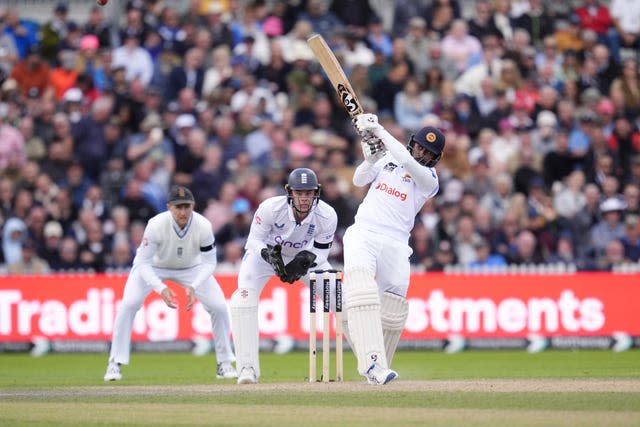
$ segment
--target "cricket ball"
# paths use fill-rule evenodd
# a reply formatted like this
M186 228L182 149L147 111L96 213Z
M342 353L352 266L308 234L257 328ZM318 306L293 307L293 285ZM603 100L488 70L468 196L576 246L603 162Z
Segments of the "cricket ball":
M107 4L108 2L108 0L96 0L96 3L101 6L103 6Z

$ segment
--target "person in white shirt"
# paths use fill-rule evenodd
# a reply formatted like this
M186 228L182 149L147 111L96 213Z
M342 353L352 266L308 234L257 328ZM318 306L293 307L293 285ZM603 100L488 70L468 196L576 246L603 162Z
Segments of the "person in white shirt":
M408 315L408 303L406 299L410 277L410 266L409 257L413 253L408 243L415 218L427 200L435 196L439 189L439 181L434 167L441 158L446 138L438 128L430 126L424 127L411 137L406 147L379 124L375 114L361 114L354 119L354 126L363 137L361 143L365 159L354 171L353 184L360 187L369 185L369 189L356 214L354 224L347 229L344 236L344 304L350 342L358 361L358 372L367 378L368 384L385 384L397 378L397 373L390 366Z
M145 229L143 238L137 250L130 273L125 285L121 306L116 316L107 370L104 376L104 381L116 381L122 378L120 366L129 363L131 334L135 316L150 292L156 291L169 308L177 309L176 293L163 282L170 279L185 288L187 297L186 310L190 311L198 297L211 318L217 364L217 379L237 378L237 373L232 364L236 360L231 347L230 320L224 295L219 284L213 275L217 264L215 240L211 224L205 217L193 211L195 202L193 195L187 187L173 186L168 195L167 211L161 213L150 219Z
M245 248L246 252L241 265L238 277L238 288L231 297L230 306L233 337L237 358L238 384L256 384L260 377L259 352L258 304L260 295L266 283L275 273L282 282L291 283L300 280L309 285L309 269L313 267L324 270L333 268L327 260L337 225L337 215L334 209L319 198L321 188L316 175L310 168L297 168L290 173L285 188L287 195L270 197L262 202L255 212ZM332 307L335 305L335 282L331 288Z

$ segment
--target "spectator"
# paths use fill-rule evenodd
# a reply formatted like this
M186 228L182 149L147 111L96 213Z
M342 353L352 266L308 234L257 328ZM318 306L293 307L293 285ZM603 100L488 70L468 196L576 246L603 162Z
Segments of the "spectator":
M451 266L457 264L456 254L450 241L446 240L441 240L437 245L431 266L426 270L436 272L440 271L444 271L447 266Z
M127 239L117 238L113 244L110 252L106 259L105 268L106 272L112 272L126 273L131 269L133 258L131 247Z
M640 261L640 222L637 215L632 214L625 217L624 223L625 225L625 234L621 239L623 246L625 259L631 262L636 262Z
M244 247L241 241L232 240L223 245L222 246L222 259L218 264L216 270L216 274L237 274L239 270L244 252Z
M22 96L26 97L30 96L35 97L44 97L48 87L50 67L42 57L40 53L40 48L37 44L32 44L25 53L24 59L19 61L12 70L10 76L17 82L19 90Z
M44 23L39 32L39 38L41 39L42 51L42 55L46 61L52 64L56 64L57 62L58 45L66 36L68 29L68 6L64 3L60 2L55 6L51 19Z
M613 0L609 5L609 12L613 21L614 27L609 34L612 47L612 52L615 62L622 63L622 49L634 49L636 50L640 48L640 5L636 2L625 0Z
M86 35L91 35L96 37L98 41L98 45L104 47L110 47L112 43L111 37L110 24L105 18L103 8L97 5L90 7L89 15L83 27L83 33Z
M142 188L144 183L136 179L131 179L126 183L126 188L118 202L124 206L129 210L131 219L132 222L138 220L145 223L156 214L156 211L152 203L151 203L144 197Z
M38 253L39 257L47 261L48 264L53 265L57 265L60 260L60 244L63 237L63 230L61 224L54 220L46 222L43 231L43 237L44 239L43 244Z
M319 34L327 39L331 39L332 34L340 33L344 25L342 21L330 10L326 6L322 0L308 0L305 10L298 15L298 20L305 20L310 22L314 32Z
M554 23L554 19L546 9L543 0L529 0L529 10L514 20L514 26L516 27L525 29L531 36L531 41L533 45L539 45L545 38L553 33L555 28Z
M583 210L586 204L586 197L584 193L585 179L584 172L577 170L570 173L564 180L562 184L558 181L554 188L552 196L554 209L567 225L570 224L574 217L576 215Z
M511 251L507 253L507 259L509 264L522 265L535 265L543 263L544 259L539 248L537 238L531 231L523 230L518 233L514 243L515 243L515 247Z
M154 68L152 59L148 51L140 46L140 35L136 32L125 32L124 44L114 49L112 55L112 67L124 67L125 78L129 83L135 79L139 79L145 87L151 82Z
M43 259L38 256L36 250L36 244L32 239L27 239L22 245L21 257L18 261L8 264L8 270L9 274L18 275L43 274L47 274L50 272L50 268L46 260Z
M468 266L471 271L480 271L493 270L502 271L507 264L505 259L501 254L492 253L490 244L485 239L480 239L474 244L475 252L475 260L471 261Z
M196 207L199 211L205 208L211 199L219 199L220 189L228 176L228 172L225 165L222 162L222 152L220 146L208 145L204 149L204 157L203 161L200 165L193 173L191 188L196 201Z
M19 17L18 12L14 9L10 8L6 10L4 18L5 25L4 28L4 34L7 34L11 38L17 49L20 59L23 59L28 56L32 47L37 45L38 41L38 26L33 22Z
M599 271L613 272L627 261L624 256L624 247L620 240L613 240L607 244L603 255L596 260L594 268Z
M64 273L67 272L76 272L83 271L84 267L79 260L78 255L78 244L73 237L64 237L60 243L60 247L59 252L60 256L58 260L51 265L51 269L56 272Z
M640 215L640 185L630 182L625 184L622 192L624 201L626 205L626 213L629 215Z
M622 65L622 74L614 79L611 85L611 91L613 96L624 101L624 112L629 117L637 117L640 112L640 78L638 70L638 64L637 59L626 59Z
M468 34L468 27L464 20L459 19L452 22L451 28L442 40L442 47L444 55L454 60L459 75L465 72L473 64L479 61L482 51L482 47L478 39Z
M395 95L393 111L397 123L406 131L411 132L415 132L421 127L421 123L424 116L429 113L432 105L432 100L428 93L421 91L419 83L417 79L413 77L409 77L405 82L402 90Z
M622 214L626 207L622 201L616 198L606 198L600 205L600 209L602 214L602 218L591 230L591 248L596 259L604 255L610 242L624 238L625 228L622 219Z
M73 150L78 162L83 166L88 178L93 181L97 181L106 162L107 146L105 139L104 129L113 110L113 99L104 95L93 103L90 113L86 115L77 123L73 125L72 130L74 145Z
M200 97L203 92L203 87L205 72L205 68L203 67L204 53L201 49L195 47L188 50L185 55L183 63L173 68L168 77L165 98L169 101L177 99L178 94L181 89L188 87L194 90L196 96Z
M49 81L49 85L53 91L53 94L56 100L61 101L65 100L64 97L68 90L75 87L78 76L78 71L76 70L77 54L74 50L64 50L59 52L57 56L59 60L56 62L60 65L51 70L48 76Z
M5 264L10 265L22 260L22 247L23 243L27 237L27 228L24 222L19 218L13 217L7 219L3 226L2 243L3 257Z

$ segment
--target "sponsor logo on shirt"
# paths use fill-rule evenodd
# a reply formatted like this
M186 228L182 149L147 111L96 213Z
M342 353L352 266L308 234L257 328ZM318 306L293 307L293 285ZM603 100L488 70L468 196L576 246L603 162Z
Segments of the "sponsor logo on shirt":
M275 236L275 242L285 248L287 247L291 248L300 249L306 247L309 242L308 240L298 241L294 242L294 241L285 240L284 241L282 236Z
M404 193L400 191L395 188L390 186L385 183L381 182L378 182L375 187L376 190L382 191L388 194L401 200L401 201L405 201L407 197L407 193Z
M279 229L282 229L283 228L285 224L283 222L282 224L274 223L275 227Z
M257 225L258 223L258 225L262 223L262 220L260 216L256 215L255 214L254 220Z
M313 236L315 229L315 224L309 224L309 226L306 235L310 237Z
M396 168L397 168L397 165L391 162L384 166L383 170L391 172L392 171Z

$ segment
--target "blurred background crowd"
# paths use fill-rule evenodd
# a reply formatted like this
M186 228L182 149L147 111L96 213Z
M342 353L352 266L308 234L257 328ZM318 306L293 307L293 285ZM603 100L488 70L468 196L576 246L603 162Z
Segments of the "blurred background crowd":
M413 270L438 272L455 265L467 269L499 269L514 265L560 265L584 271L608 271L640 260L640 86L638 63L640 40L640 1L448 0L197 0L177 2L158 0L111 0L107 7L93 6L79 19L70 19L73 2L54 4L40 20L20 16L22 8L0 5L0 267L2 274L86 271L105 272L128 271L148 218L164 210L170 184L186 185L193 190L197 210L213 223L219 258L218 272L237 272L254 210L264 198L284 193L283 185L290 170L303 166L316 170L322 185L322 198L336 209L340 221L330 260L342 264L341 236L350 224L365 191L350 184L353 171L362 158L358 136L305 42L312 33L322 33L340 59L367 112L376 112L387 129L402 142L424 125L436 125L445 131L447 143L442 161L438 164L441 192L422 208L411 236Z

